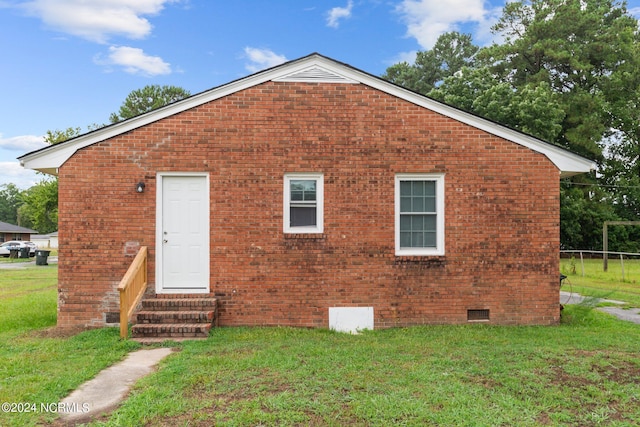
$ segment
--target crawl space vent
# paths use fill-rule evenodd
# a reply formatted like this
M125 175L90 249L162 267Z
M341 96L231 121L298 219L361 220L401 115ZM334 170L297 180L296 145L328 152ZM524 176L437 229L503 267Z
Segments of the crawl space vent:
M486 321L490 320L490 310L488 309L471 309L467 311L467 320L470 321Z

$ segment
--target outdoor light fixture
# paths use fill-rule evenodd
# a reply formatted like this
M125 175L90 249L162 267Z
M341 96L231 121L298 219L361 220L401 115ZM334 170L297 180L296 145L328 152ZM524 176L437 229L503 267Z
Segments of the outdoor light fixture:
M145 192L144 191L145 187L145 183L141 181L137 183L136 187L136 191L139 193Z

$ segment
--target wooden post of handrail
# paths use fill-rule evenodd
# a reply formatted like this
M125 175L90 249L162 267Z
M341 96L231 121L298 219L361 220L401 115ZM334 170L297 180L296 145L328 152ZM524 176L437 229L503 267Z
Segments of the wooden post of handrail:
M118 286L118 290L120 294L120 337L125 339L128 335L128 326L129 320L133 312L140 301L146 289L147 283L147 255L148 251L146 246L141 247L126 273Z

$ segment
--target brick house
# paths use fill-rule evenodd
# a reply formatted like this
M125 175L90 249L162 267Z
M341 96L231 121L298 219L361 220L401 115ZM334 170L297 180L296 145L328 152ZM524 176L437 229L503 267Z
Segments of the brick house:
M14 240L25 241L29 241L32 234L37 234L38 232L34 230L12 224L0 221L0 243Z
M209 294L217 297L220 325L289 325L303 327L329 327L343 321L362 327L381 328L422 324L457 324L477 320L498 324L553 324L559 321L559 178L591 171L594 163L561 148L443 104L326 57L313 54L212 89L151 112L20 157L23 166L59 176L59 288L58 321L59 326L101 326L110 322L118 308L117 286L140 245L149 247L148 283L156 293Z

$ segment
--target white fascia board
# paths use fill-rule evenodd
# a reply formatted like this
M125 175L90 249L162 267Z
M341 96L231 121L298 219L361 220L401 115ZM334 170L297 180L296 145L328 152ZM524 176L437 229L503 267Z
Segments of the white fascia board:
M90 133L60 144L22 156L18 159L24 167L50 173L60 167L78 150L91 145L187 110L271 80L281 80L286 81L288 76L292 76L314 67L319 67L337 75L355 84L361 83L443 115L531 149L548 157L560 171L562 176L569 176L590 171L595 169L595 163L568 151L479 117L438 102L341 63L317 54L313 54L286 64L272 68L190 97L154 111Z

